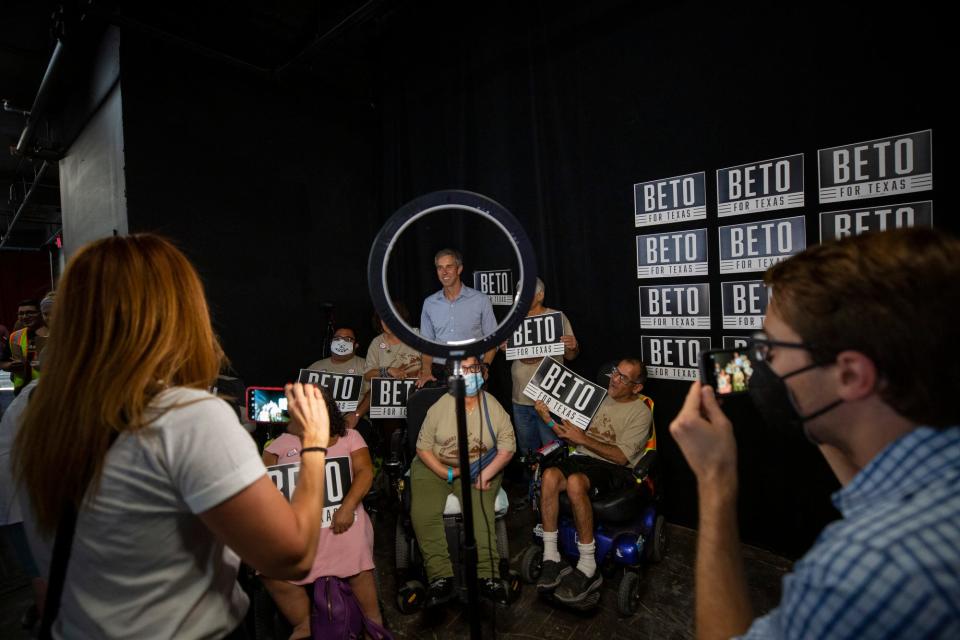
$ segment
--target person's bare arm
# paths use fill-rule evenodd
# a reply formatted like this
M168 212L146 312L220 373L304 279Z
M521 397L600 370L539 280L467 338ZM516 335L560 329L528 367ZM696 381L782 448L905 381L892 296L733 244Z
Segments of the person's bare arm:
M753 612L749 601L741 554L736 509L737 482L736 447L731 424L719 407L712 388L694 382L681 411L670 425L670 431L696 475L699 495L699 525L695 571L696 635L699 640L727 639L747 632L753 618Z
M265 466L269 467L277 465L279 460L279 455L275 454L268 451L264 451L262 455L262 460Z
M374 471L368 447L364 447L351 452L351 464L353 471L351 487L333 518L332 527L334 534L340 534L349 529L354 521L354 512L360 503L367 494L372 486L374 478Z
M416 383L416 387L420 388L431 381L435 381L436 379L432 374L432 367L433 357L423 353L421 361L420 373Z
M243 560L265 575L285 579L300 579L307 575L313 563L320 526L325 460L325 454L317 451L302 452L298 484L292 500L289 504L266 475L232 497L198 516L218 539L235 551ZM324 400L314 385L287 385L287 394L292 430L304 430L300 436L304 447L326 447L329 440L329 420Z

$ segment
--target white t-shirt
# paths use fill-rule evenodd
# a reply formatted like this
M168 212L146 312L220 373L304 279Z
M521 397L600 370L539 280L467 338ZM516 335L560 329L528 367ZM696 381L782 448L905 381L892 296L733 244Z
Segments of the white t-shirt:
M98 493L79 515L59 615L53 629L56 638L221 638L242 623L249 602L236 580L240 557L217 540L196 515L215 507L261 478L266 472L254 442L227 403L204 391L174 387L160 394L150 408L170 408L149 426L138 432L121 434L108 453ZM35 558L46 575L53 540L39 541L30 522L30 511L24 503L23 512Z
M26 408L29 395L39 380L32 380L13 401L4 413L0 425L0 526L18 523L22 521L18 498L14 485L12 471L12 450L19 427L20 417Z

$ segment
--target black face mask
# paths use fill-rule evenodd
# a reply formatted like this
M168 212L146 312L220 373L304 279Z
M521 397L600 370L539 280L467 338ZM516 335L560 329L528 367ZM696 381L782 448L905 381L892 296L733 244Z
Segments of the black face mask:
M844 401L839 399L806 416L800 414L792 397L784 381L790 377L820 366L820 364L812 364L780 376L773 372L766 361L753 361L753 374L750 376L748 392L761 417L768 426L775 428L784 428L796 431L802 429L807 437L816 444L818 444L803 427L805 423L822 415L840 405Z

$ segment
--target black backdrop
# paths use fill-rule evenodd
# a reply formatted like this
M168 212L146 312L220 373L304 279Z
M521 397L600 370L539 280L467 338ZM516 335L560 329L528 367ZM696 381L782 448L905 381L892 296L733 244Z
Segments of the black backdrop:
M709 227L710 277L713 309L720 309L720 281L745 278L717 275L716 169L796 153L806 154L807 243L818 241L816 149L933 128L935 192L895 198L890 202L933 199L936 226L956 230L954 194L944 188L950 178L954 129L938 108L948 93L938 69L947 56L938 17L915 5L896 15L839 4L803 8L662 6L607 0L568 10L544 2L483 4L467 11L429 3L403 3L347 65L331 52L327 79L282 89L142 38L126 38L121 52L130 230L158 230L176 238L201 268L225 347L247 383L281 383L319 355L323 301L336 303L338 319L359 326L365 343L372 337L364 269L369 244L383 220L407 200L429 191L456 187L477 191L502 202L524 223L535 246L549 304L567 312L584 349L573 368L592 376L601 363L621 354L641 353L634 239L633 216L633 183L699 171L707 174L708 220L666 226L670 230ZM745 540L794 556L805 551L825 522L836 516L828 500L836 484L817 452L798 435L774 432L760 424L747 402L728 404L740 446L742 530ZM646 390L656 401L668 519L683 524L696 525L696 484L666 429L688 386L684 383L651 379ZM468 246L473 239L463 225L435 225L396 260L408 279L401 296L418 312L421 294L436 287L431 254L442 245ZM507 403L506 364L499 364L494 388ZM733 222L798 215L796 210L735 218ZM724 333L714 312L712 340L718 346ZM502 266L479 263L467 255L467 270ZM655 334L706 333L667 330Z

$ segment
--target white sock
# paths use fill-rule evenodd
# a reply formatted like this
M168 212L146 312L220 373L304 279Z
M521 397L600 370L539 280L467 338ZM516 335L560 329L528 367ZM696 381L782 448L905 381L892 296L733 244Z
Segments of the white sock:
M543 559L545 561L553 561L558 562L562 560L558 550L558 531L548 532L543 530L543 536L542 538L544 546Z
M596 545L595 541L588 544L578 543L579 559L577 567L587 578L593 577L596 571L596 561L595 557Z

